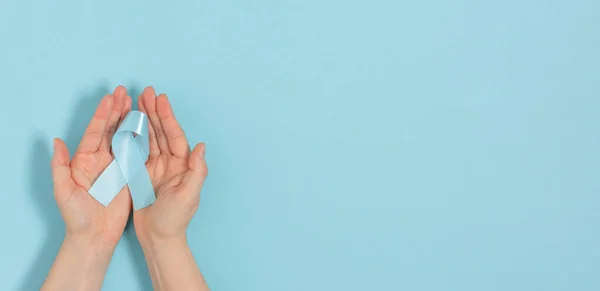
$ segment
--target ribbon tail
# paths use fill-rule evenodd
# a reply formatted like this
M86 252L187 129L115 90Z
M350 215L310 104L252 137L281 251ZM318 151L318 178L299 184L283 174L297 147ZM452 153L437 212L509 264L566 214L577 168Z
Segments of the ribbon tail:
M103 172L88 191L91 196L93 197L104 206L108 206L108 205L112 200L126 184L126 181L118 164L114 159L109 165Z
M128 184L133 202L134 210L138 210L146 207L154 203L156 199L152 184L148 173L145 169L138 171L131 179Z

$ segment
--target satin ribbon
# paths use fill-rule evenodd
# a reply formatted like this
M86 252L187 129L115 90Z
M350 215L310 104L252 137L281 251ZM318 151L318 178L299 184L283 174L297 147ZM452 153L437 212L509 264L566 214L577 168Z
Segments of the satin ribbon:
M129 188L133 202L134 210L141 209L150 205L156 200L155 195L149 175L145 165L149 155L148 124L148 118L143 112L133 110L128 113L116 131L112 139L112 150L115 158L103 172L88 191L96 200L106 207L126 184Z

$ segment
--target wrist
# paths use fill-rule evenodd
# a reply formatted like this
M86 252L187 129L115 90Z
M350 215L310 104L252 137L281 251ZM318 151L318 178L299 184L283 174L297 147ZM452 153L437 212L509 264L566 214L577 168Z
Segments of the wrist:
M84 251L84 250L90 253L93 253L98 256L111 256L116 246L117 242L110 242L105 239L99 235L90 235L74 234L67 232L63 241L63 246L79 250Z
M115 247L115 245L109 244L97 237L93 236L88 236L72 235L66 234L61 249L73 255L73 258L79 262L77 264L84 270L106 270L111 260Z
M58 253L53 265L41 290L99 290L111 259L114 248L106 244L102 241L89 236L66 234L61 247Z
M156 255L162 252L166 252L188 247L187 242L187 238L185 234L170 236L162 236L147 234L142 236L138 236L138 239L143 250L146 256Z
M179 235L177 236L162 237L150 236L146 237L140 241L144 254L152 282L155 290L209 290L196 262L185 235Z

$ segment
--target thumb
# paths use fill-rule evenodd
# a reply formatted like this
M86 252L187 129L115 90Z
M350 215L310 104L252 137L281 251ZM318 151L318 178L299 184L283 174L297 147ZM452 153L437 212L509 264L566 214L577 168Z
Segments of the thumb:
M206 145L203 143L198 143L193 149L189 159L189 170L185 175L182 182L182 187L187 194L184 195L198 195L203 185L205 179L208 173L207 165L205 159L205 155Z
M53 141L54 152L51 160L52 176L55 189L57 189L65 186L68 182L72 182L68 149L64 141L59 138L55 138Z

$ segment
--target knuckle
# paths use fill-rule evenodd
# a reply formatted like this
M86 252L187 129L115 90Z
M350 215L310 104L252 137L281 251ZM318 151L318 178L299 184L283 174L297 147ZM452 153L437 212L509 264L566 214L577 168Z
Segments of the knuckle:
M202 162L198 168L198 172L200 172L204 177L208 176L208 167L206 163L207 162Z
M184 137L184 133L180 131L176 131L174 132L170 132L167 137L170 139L178 139L182 137Z
M99 131L89 131L85 133L85 137L86 135L87 137L95 139L100 138L102 137L102 133Z
M115 133L117 129L117 125L110 125L107 130L108 135L109 134L113 134Z

